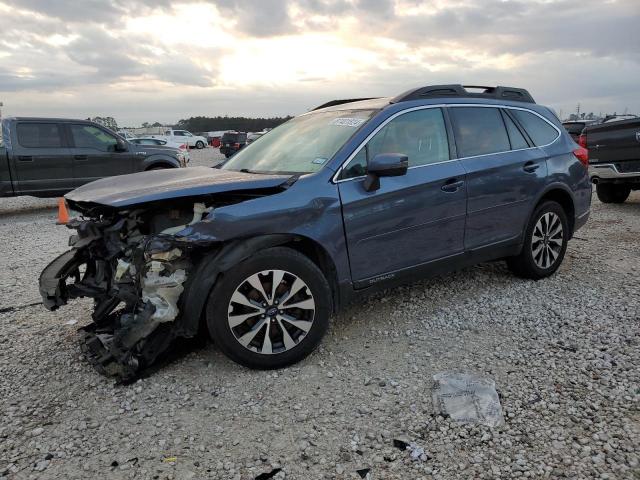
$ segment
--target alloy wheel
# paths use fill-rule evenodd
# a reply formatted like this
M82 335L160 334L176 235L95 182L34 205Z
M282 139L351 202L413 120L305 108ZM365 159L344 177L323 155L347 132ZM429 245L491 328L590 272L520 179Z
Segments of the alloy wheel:
M238 342L252 352L266 355L282 353L298 346L311 328L314 320L316 307L311 291L305 282L293 273L282 270L266 270L254 274L245 279L235 290L229 302L227 319L229 327Z
M559 257L563 246L564 236L562 221L556 213L552 212L547 212L540 217L533 230L531 245L532 256L535 263L540 269L547 269L554 265L554 264Z

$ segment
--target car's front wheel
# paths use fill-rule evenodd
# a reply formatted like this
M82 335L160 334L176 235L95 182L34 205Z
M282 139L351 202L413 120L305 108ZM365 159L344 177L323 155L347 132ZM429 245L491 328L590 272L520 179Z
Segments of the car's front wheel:
M213 340L226 355L236 362L251 368L266 369L279 368L298 362L312 352L326 333L332 308L331 291L321 270L305 256L289 248L277 247L259 252L230 269L219 278L209 297L206 312L208 328Z
M596 185L596 192L599 199L602 203L624 203L630 194L631 190L629 186L622 184L600 183Z
M507 259L508 266L512 272L519 276L536 280L550 276L558 269L564 257L568 242L569 232L567 216L562 206L554 201L547 201L538 206L531 217L525 233L523 249L519 255Z

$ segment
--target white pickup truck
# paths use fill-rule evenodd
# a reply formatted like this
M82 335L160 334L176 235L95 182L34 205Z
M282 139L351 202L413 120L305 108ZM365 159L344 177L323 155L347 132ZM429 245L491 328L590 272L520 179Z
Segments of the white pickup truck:
M177 143L181 144L185 144L189 147L194 147L198 149L201 149L207 146L208 143L206 138L201 136L197 136L185 130L168 130L164 132L164 136L168 140Z

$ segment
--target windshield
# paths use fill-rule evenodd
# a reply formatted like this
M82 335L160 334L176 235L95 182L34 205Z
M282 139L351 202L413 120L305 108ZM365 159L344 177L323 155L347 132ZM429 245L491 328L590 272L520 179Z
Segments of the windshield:
M312 173L321 169L356 131L373 115L374 110L343 110L338 111L310 113L294 118L262 136L237 153L221 167L222 169L263 173Z

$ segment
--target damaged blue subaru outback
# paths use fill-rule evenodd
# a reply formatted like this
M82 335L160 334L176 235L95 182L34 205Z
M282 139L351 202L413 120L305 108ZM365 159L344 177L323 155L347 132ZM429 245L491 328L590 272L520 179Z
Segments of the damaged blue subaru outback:
M65 195L67 206L78 215L67 225L76 231L70 239L71 249L50 263L40 275L40 289L45 307L54 310L77 297L94 298L92 322L81 330L81 346L98 371L127 381L171 351L177 339L209 335L227 356L246 367L267 369L287 366L307 356L321 341L333 312L360 295L484 261L504 259L515 275L536 280L552 275L562 262L569 239L588 220L591 198L587 152L572 140L550 109L536 104L528 91L519 88L440 85L417 88L391 98L335 100L297 117L269 132L216 168L202 167L132 174L92 182Z

